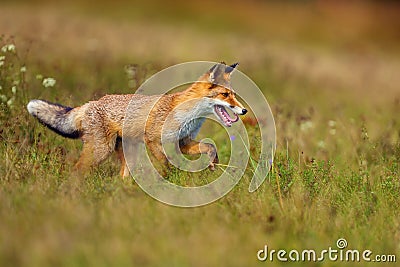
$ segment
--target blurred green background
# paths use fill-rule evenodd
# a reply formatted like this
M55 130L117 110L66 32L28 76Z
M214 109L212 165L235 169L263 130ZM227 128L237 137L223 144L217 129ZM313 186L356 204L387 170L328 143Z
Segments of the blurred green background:
M383 106L388 113L398 111L400 75L399 51L400 37L399 4L393 1L209 1L148 1L6 1L1 4L0 31L7 39L11 36L18 46L23 64L29 65L31 73L54 76L59 83L56 92L30 86L29 97L59 100L70 99L66 104L77 105L108 93L123 93L132 92L128 85L125 69L126 65L137 64L143 67L137 82L141 82L157 71L174 64L195 60L240 62L240 69L256 82L271 104L275 104L275 116L285 113L295 116L298 124L312 117L327 121L334 120L339 116L356 119L370 117L365 122L373 138L381 135L382 125L390 125L390 119L383 113ZM278 136L283 145L291 137L288 130L278 128Z

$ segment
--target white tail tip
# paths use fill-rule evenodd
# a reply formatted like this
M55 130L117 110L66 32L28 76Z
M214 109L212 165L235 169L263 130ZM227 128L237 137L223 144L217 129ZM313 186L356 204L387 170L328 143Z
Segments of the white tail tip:
M37 109L38 103L39 105L40 100L32 100L28 103L27 108L28 112L33 115L34 113Z

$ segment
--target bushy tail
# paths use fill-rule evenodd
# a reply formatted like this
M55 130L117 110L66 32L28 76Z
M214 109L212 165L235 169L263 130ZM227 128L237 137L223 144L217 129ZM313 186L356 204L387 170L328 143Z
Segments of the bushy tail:
M80 138L80 131L76 126L77 124L75 119L77 115L76 109L69 107L64 106L46 101L42 100L31 100L27 106L28 112L39 120L43 124L55 132L65 137L70 138Z

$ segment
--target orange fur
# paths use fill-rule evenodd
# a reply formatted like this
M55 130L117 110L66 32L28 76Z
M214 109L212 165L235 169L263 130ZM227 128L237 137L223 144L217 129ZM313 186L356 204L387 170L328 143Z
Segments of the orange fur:
M33 100L28 105L29 112L47 126L58 133L73 138L80 138L83 142L83 149L76 165L76 169L85 171L91 167L97 165L107 158L112 152L116 151L121 163L120 175L125 176L129 175L122 149L121 138L128 137L138 141L144 141L148 148L154 156L162 165L167 166L168 162L162 148L162 140L165 131L166 139L170 141L178 141L182 152L188 154L207 154L210 158L210 168L214 170L214 164L218 162L218 157L216 149L212 144L201 143L193 140L204 120L194 117L214 113L229 127L234 121L230 116L228 117L225 108L231 109L236 114L243 114L247 112L238 100L229 83L231 69L222 63L215 66L184 91L160 96L126 95L107 95L96 101L91 101L80 107L72 109L40 100ZM69 133L64 133L65 128Z

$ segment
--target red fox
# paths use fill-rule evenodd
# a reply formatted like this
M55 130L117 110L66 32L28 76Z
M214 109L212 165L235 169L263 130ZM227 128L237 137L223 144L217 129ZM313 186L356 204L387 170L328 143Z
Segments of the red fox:
M55 132L67 138L81 139L83 143L83 149L75 168L79 170L86 170L91 167L98 165L116 151L121 161L120 175L124 177L129 175L121 144L122 136L128 136L143 141L154 156L162 165L167 166L169 161L163 152L162 140L177 141L181 152L185 154L207 154L210 158L209 168L213 171L218 160L217 150L212 144L198 142L194 140L206 117L214 113L224 126L229 127L239 119L238 114L243 115L248 112L237 99L234 91L230 85L230 76L238 63L229 66L222 62L215 65L195 82L183 91L170 94L149 96L135 94L117 95L107 95L96 101L91 101L79 107L72 108L42 100L31 100L27 106L29 113L35 117L43 124ZM172 116L174 123L164 123ZM128 104L130 108L128 117L125 121ZM233 117L226 110L231 110Z

